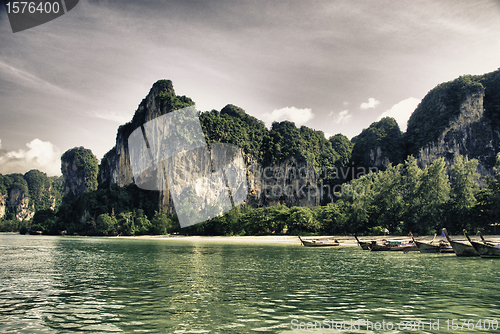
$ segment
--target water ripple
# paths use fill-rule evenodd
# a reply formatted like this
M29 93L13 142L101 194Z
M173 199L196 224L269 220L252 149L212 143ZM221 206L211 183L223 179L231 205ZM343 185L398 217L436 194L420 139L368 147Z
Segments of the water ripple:
M1 236L2 268L0 272L0 333L67 333L84 331L92 333L136 332L195 333L251 333L256 332L291 333L291 321L318 322L328 319L340 322L361 319L373 321L426 321L441 318L441 326L446 319L469 317L473 319L495 319L499 317L497 262L478 259L465 259L437 254L387 254L366 252L358 249L311 249L285 245L273 246L188 242L167 242L159 240L127 240L88 238Z

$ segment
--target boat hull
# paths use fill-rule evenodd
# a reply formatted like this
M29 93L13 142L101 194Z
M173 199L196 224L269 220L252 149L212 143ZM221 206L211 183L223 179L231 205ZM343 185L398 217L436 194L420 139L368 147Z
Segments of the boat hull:
M448 234L446 228L441 229L444 233L446 238L450 244L453 249L453 250L458 257L466 257L479 256L479 254L470 243L469 243L458 241L451 240L451 239Z
M482 258L500 258L500 247L491 245L485 243L481 243L473 241L471 241L471 243L474 248L481 257Z
M360 241L356 235L354 235L355 238L360 247L364 250L369 250L369 247L372 242L373 241Z
M440 251L440 247L437 243L437 245L435 245L428 243L417 241L415 241L415 243L421 253L439 253Z
M414 244L393 245L380 245L375 242L371 244L370 243L369 249L372 251L401 251L405 252L414 251L419 251L418 247Z
M319 239L309 240L305 240L299 237L300 240L303 246L308 247L330 247L339 246L340 244L339 242L328 239Z
M450 240L450 243L455 253L458 257L466 257L479 256L479 254L474 248L472 245L457 241L454 241Z
M305 247L328 247L339 246L339 243L331 242L327 242L315 241L317 242L311 241L307 241L303 240L302 243Z
M360 241L359 243L358 241L359 246L364 250L369 250L369 247L371 243L369 242L364 242Z
M455 253L453 247L449 244L441 244L440 247L440 253Z
M449 243L442 242L442 241L438 243L425 242L417 241L416 240L414 241L418 248L421 253L454 253L453 249Z

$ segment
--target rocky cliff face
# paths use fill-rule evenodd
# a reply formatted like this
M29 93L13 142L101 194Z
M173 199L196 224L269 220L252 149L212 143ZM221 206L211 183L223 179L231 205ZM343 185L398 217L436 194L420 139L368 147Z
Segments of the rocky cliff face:
M328 195L318 183L319 177L308 163L295 157L291 157L280 163L264 166L257 164L247 164L247 179L249 188L249 192L247 200L249 204L255 207L263 207L281 204L285 204L289 207L296 206L303 206L308 207L320 205L321 200Z
M384 168L388 168L387 167L391 162L388 155L382 150L381 146L377 146L376 148L370 150L368 155L369 159L369 166L383 166Z
M128 145L128 138L133 131L147 122L151 120L174 110L194 105L192 100L184 96L176 96L171 80L160 80L154 84L150 91L140 104L134 115L132 121L119 127L117 133L115 146L108 152L105 155L101 161L98 178L99 184L110 184L115 183L120 186L124 186L134 182L132 170L130 163L130 157ZM173 204L169 194L168 190L160 191L159 198L159 208L172 210Z
M384 169L391 163L396 164L403 162L404 158L404 145L401 131L397 123L393 118L386 117L379 121L372 123L369 128L365 129L357 136L352 139L354 145L352 151L351 161L354 166L373 167Z
M190 99L184 96L176 96L173 87L172 82L168 80L160 80L154 84L147 96L140 104L131 122L119 127L117 134L115 146L104 156L101 162L98 179L100 184L109 183L115 183L122 187L133 182L133 176L130 164L130 159L128 145L128 137L138 127L151 120L174 110L195 104Z
M265 166L257 163L258 159L250 154L246 154L242 152L246 167L246 171L249 188L247 202L256 207L272 205L278 203L284 203L289 206L310 206L319 205L321 198L321 192L317 188L318 178L307 163L292 157L278 164ZM102 159L98 178L100 184L109 184L114 183L123 186L134 182L129 153L128 138L133 131L147 122L172 111L195 104L188 98L183 96L176 96L171 81L163 80L154 84L149 93L139 106L131 122L121 126L118 130L115 146ZM160 191L159 200L159 207L173 212L173 202L168 189ZM198 155L194 154L190 158L191 165L198 166L203 165L201 156L197 161ZM186 173L194 172L187 167Z
M1 194L0 192L0 219L2 219L4 218L6 214L7 198L7 194Z
M16 220L28 220L32 218L37 211L49 209L54 210L59 206L61 197L62 186L62 178L54 177L50 178L44 173L37 170L31 170L24 174L16 174L0 175L0 219Z
M32 219L35 213L34 206L30 202L28 195L25 191L18 187L14 187L10 189L8 199L8 207L10 211L14 213L16 219L22 221Z
M97 159L90 150L80 147L66 151L61 158L61 169L64 179L64 196L67 201L83 193L88 190L96 190L98 185L97 181L98 165Z
M454 108L458 110L447 120L447 125L440 129L437 139L431 141L411 152L416 155L418 164L422 167L430 164L435 160L441 157L445 158L446 163L449 167L454 164L458 156L465 156L479 160L478 171L482 176L493 174L493 169L496 154L500 147L500 131L485 113L491 112L485 102L487 96L485 88L481 85L476 84L465 91ZM435 98L432 108L436 114L444 113L451 108L449 103L443 99L441 94L441 98ZM415 129L409 126L409 137L422 129ZM417 107L416 113L421 112Z

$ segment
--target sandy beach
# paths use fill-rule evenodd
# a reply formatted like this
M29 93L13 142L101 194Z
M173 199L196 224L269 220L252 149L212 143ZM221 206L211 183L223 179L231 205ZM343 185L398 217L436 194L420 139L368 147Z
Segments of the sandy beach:
M196 236L174 235L145 235L141 236L117 236L97 237L100 238L127 239L150 239L161 240L166 242L175 241L198 242L236 243L237 244L262 244L291 245L302 246L298 236L277 235L259 236ZM357 242L353 236L308 236L301 238L305 240L320 239L333 239L338 241L340 245L334 248L353 247L358 247ZM360 241L370 241L375 240L380 241L384 239L405 239L409 237L405 236L398 236L388 235L386 236L359 236ZM457 240L466 240L463 235L451 235L452 239ZM431 240L433 236L418 236L415 240ZM500 240L500 236L496 235L490 235L486 238ZM19 234L11 232L0 232L0 234ZM479 240L478 236L475 235L470 238L474 240ZM442 239L439 235L437 238ZM64 236L67 237L74 237L72 236Z
M272 236L194 236L172 235L167 236L125 236L111 237L114 238L151 239L159 239L167 241L177 241L206 242L210 242L252 244L284 244L301 246L301 242L297 236L286 236L280 235ZM358 245L354 237L352 236L310 236L301 238L305 240L320 239L330 238L338 241L341 244L336 248L343 247L357 247ZM368 237L360 237L360 241L367 240L381 240L387 238L393 238L389 236L373 236ZM396 238L405 238L400 236L395 237Z
M170 241L210 242L252 244L281 244L302 246L298 236L275 235L265 236L196 236L170 235L155 236L147 235L145 236L128 236L108 237L111 238L150 239L156 239ZM353 236L309 236L301 238L305 240L320 239L330 238L338 241L340 245L334 248L351 247L358 247L357 242ZM406 236L399 236L388 235L384 236L360 236L359 241L370 241L375 240L380 241L384 239L406 239L410 237ZM417 240L424 241L428 241L432 240L433 236L421 236L414 238ZM451 239L466 241L465 237L462 235L452 235ZM500 240L500 236L495 235L491 235L486 239L495 239ZM479 240L479 236L474 235L470 238L474 240ZM445 239L437 235L436 239Z

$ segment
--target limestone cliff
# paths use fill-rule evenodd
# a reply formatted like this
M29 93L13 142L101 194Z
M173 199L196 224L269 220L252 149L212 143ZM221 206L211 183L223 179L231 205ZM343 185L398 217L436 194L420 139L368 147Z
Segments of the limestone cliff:
M138 127L151 120L174 110L188 106L193 105L193 101L185 96L177 96L176 97L171 80L161 80L155 83L147 95L140 104L134 115L132 121L119 127L116 138L116 144L103 158L101 162L98 179L100 184L113 183L123 186L133 182L133 176L130 161L128 146L128 136Z
M319 177L312 166L302 159L292 156L283 161L265 166L257 164L247 165L247 177L249 189L248 203L255 207L265 207L280 204L285 204L289 207L296 206L301 206L310 207L320 205L323 198L327 197L330 192L323 192L321 184L318 184Z
M248 203L256 207L272 205L276 203L284 203L290 206L311 206L318 205L321 201L321 193L317 188L319 179L314 173L312 168L304 159L295 155L289 156L285 160L273 163L262 161L262 141L267 135L268 130L262 122L244 113L241 109L234 106L228 105L220 113L216 111L209 112L201 116L202 125L208 143L219 142L231 143L244 149L242 151L249 187ZM184 96L176 96L171 81L167 80L162 80L155 83L146 97L139 106L131 122L119 127L115 145L102 159L99 172L99 185L108 185L115 183L120 186L124 186L134 182L129 153L128 138L133 131L147 122L172 111L195 104L192 100ZM229 123L219 126L219 120L230 117L239 131L246 131L246 125L256 132L247 134L251 138L260 138L260 142L249 140L239 142L230 140L235 132L231 129L224 129ZM160 208L173 212L173 202L167 189L161 191L158 199ZM192 166L206 165L201 162L206 159L204 154L194 152L188 159ZM290 172L285 176L279 175L281 170ZM187 169L185 173L196 172Z
M423 100L410 119L408 125L407 138L409 153L415 155L420 166L428 165L438 158L444 157L448 166L452 166L460 155L479 160L478 171L481 175L492 175L495 157L500 147L500 129L496 118L500 116L497 109L500 103L497 90L500 82L500 70L483 76L465 76L451 82L440 85L431 91Z
M33 204L30 203L29 197L25 190L20 187L14 186L9 190L8 199L8 207L10 211L14 213L16 219L22 221L32 219L35 213Z
M88 190L96 190L98 185L97 181L98 169L98 161L91 151L82 147L78 147L66 151L61 158L61 169L64 179L64 196L67 201L83 193Z
M404 158L404 144L401 131L398 124L393 118L386 117L379 121L372 123L369 128L365 129L357 136L352 139L353 145L351 160L353 165L359 167L374 167L384 169L391 163L396 164L402 162Z
M49 177L44 173L37 170L31 170L23 175L17 173L5 175L0 175L0 219L15 220L28 220L32 218L37 211L49 209L53 211L57 209L60 204L62 186L62 178L58 177Z
M7 198L7 194L4 194L0 193L0 219L2 219L4 218L6 214Z

